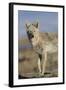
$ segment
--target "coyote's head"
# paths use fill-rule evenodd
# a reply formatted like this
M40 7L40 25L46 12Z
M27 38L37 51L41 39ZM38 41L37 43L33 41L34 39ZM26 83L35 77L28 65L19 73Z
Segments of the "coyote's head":
M38 29L39 31L38 26L38 22L34 23L28 23L26 24L26 28L29 40L30 40L35 37L35 35L39 34L38 33Z

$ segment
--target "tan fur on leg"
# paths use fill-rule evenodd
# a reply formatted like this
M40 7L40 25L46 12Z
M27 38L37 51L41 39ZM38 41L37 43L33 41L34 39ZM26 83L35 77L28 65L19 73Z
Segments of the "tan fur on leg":
M38 60L38 68L40 74L41 72L41 66L40 57Z
M45 52L45 53L42 57L42 75L44 75L46 67L47 57L47 52Z

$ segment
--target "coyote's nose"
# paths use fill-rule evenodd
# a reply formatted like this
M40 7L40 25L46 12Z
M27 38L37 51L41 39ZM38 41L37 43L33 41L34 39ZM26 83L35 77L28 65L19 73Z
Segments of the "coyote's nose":
M27 31L27 32L29 39L31 39L35 36L29 31Z

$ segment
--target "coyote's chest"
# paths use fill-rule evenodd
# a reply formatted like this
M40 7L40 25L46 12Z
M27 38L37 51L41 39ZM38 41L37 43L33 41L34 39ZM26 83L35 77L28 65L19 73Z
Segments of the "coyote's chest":
M36 52L40 54L42 54L43 50L43 47L39 46L41 45L37 45L32 48L36 51L34 52Z
M36 52L40 54L42 54L43 50L43 46L42 41L41 43L39 39L35 40L33 38L32 42L33 48L35 51Z

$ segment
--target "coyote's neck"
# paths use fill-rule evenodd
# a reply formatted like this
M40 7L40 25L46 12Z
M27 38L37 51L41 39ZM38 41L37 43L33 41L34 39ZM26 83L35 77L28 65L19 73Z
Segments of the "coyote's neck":
M37 34L36 34L32 40L33 47L34 46L38 45L39 42L41 44L42 41L40 41L41 39L40 40L41 37L39 33Z

